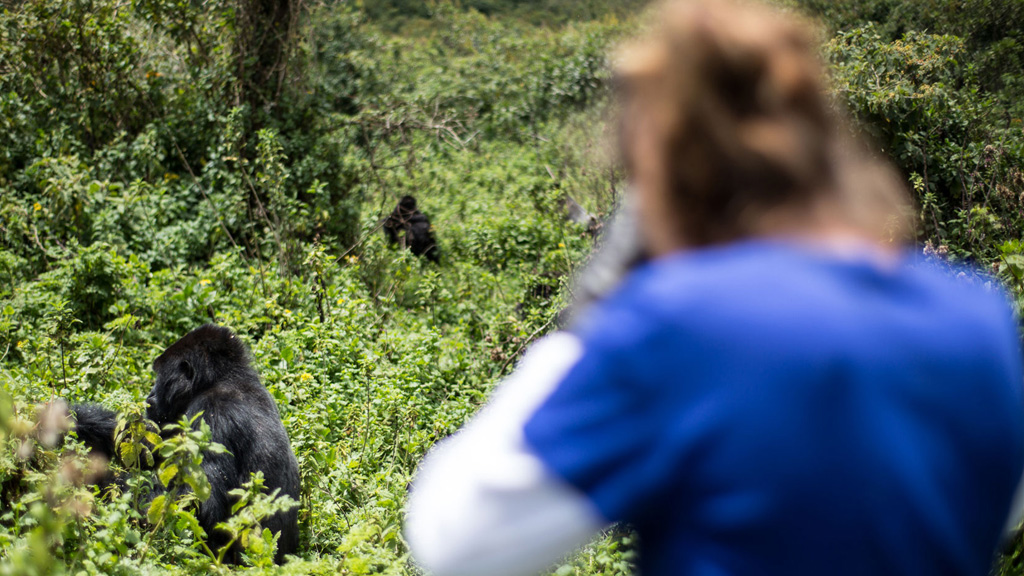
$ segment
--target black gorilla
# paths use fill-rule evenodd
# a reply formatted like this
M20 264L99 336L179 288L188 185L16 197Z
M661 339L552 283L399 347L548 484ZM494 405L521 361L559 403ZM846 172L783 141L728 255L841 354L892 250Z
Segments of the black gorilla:
M281 488L281 493L298 501L300 489L298 465L274 401L251 366L248 351L242 342L228 329L208 324L195 329L173 344L154 361L153 368L158 377L148 398L147 416L160 426L176 422L183 416L190 418L201 412L212 433L212 440L225 446L229 453L204 455L202 466L212 487L210 498L199 505L199 520L216 550L226 542L225 535L214 531L212 527L230 517L232 500L227 493L250 479L252 473L262 471L269 491ZM280 562L285 554L294 554L298 547L297 510L293 509L264 520L264 527L280 535L276 560Z
M433 235L429 219L418 210L416 201L414 197L407 195L402 197L392 212L382 224L390 244L402 243L403 247L408 247L416 256L423 256L436 264L439 260L439 249ZM400 239L399 232L405 232Z
M117 414L101 406L89 404L70 405L69 410L72 419L73 428L79 440L89 449L91 454L98 455L106 462L114 461L117 457L115 438L115 431L117 423ZM112 485L117 484L124 487L123 479L108 469L103 473L90 481L96 485L103 491Z
M249 480L253 472L262 471L268 491L280 488L280 493L298 501L300 490L298 465L273 399L250 364L249 352L243 343L229 329L209 324L193 330L169 347L153 363L156 381L147 399L147 417L160 426L178 422L183 415L190 419L201 412L212 433L212 440L225 446L228 454L205 453L202 466L211 486L211 497L199 505L199 522L208 535L210 548L216 550L228 543L227 535L213 529L217 524L228 519L233 501L228 492ZM113 434L117 415L96 405L75 406L77 435L91 450L112 459L115 455ZM263 527L280 534L276 559L280 563L285 554L294 554L298 547L297 510L293 509L264 520ZM237 562L238 548L229 551L228 560Z
M116 413L100 406L91 405L73 405L69 408L75 420L74 429L79 439L94 453L103 456L106 460L111 461L115 459L116 453L114 434L118 418Z

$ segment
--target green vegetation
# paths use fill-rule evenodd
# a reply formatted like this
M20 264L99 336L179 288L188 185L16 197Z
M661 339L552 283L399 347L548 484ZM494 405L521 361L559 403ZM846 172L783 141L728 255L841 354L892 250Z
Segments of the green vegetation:
M595 20L628 18L638 13L651 0L456 0L455 5L461 9L474 11L486 16L517 20L539 26L559 26L569 23ZM441 3L415 0L362 0L366 15L372 21L388 30L408 32L433 27L431 21Z
M36 406L54 399L100 402L123 413L121 455L131 469L148 458L141 421L155 355L191 328L210 320L232 327L251 345L259 372L277 402L299 462L304 486L300 504L301 556L280 570L290 573L414 573L400 535L405 490L418 459L476 410L530 340L549 330L568 296L564 286L593 243L583 228L565 221L560 203L567 193L597 215L609 213L623 179L608 155L608 48L637 27L634 13L643 2L479 0L461 4L385 1L307 6L300 1L179 3L166 0L20 0L0 13L0 574L104 574L232 572L199 540L192 505L205 486L195 458L210 439L199 427L153 448L174 457L154 472L135 472L125 492L101 496L81 482L93 472L75 442L54 448L59 419ZM938 1L908 19L900 2L805 2L834 32L825 54L836 66L837 95L904 172L920 204L920 244L955 261L973 260L1024 294L1022 82L1017 63L1016 4ZM414 194L436 228L443 259L437 267L387 245L378 224L402 194ZM258 476L239 493L245 503L231 523L254 569L271 572L272 544L255 526L281 504L262 492ZM558 574L627 574L633 570L632 536L616 528L553 571ZM147 484L189 485L140 510L137 503ZM561 290L552 298L537 297L531 287L556 282ZM1020 574L1020 547L999 568Z

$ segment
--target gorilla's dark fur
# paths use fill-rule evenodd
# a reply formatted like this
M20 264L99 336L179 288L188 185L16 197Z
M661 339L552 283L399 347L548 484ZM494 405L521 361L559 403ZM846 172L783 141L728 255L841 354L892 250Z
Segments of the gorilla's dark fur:
M249 353L243 343L228 329L212 325L205 325L192 331L173 344L154 361L153 368L158 377L148 398L147 416L160 426L178 421L183 415L190 418L201 412L212 432L212 441L225 445L229 454L205 454L202 466L212 486L211 497L200 505L199 521L209 535L215 550L224 544L224 535L214 531L213 527L230 516L232 500L227 493L250 479L252 473L262 471L269 491L280 488L282 493L298 501L300 489L297 463L273 399L250 364ZM281 560L284 554L294 554L298 546L297 511L293 509L265 520L263 526L280 535L277 560Z
M116 448L115 435L118 417L117 413L95 404L79 404L68 407L73 420L73 428L78 438L89 450L91 454L100 455L106 462L120 461ZM122 489L126 487L123 476L115 473L108 468L106 472L90 480L103 491L114 485L119 485Z
M439 260L440 252L432 232L429 218L418 210L416 201L414 197L407 195L402 197L392 212L384 221L382 225L390 244L402 243L403 246L408 247L416 256L423 256L436 264ZM400 239L399 232L405 232Z
M227 543L226 535L214 530L214 526L230 517L233 500L227 493L250 479L252 472L262 471L268 491L280 488L280 493L299 501L300 485L297 462L273 399L252 367L247 348L229 329L212 325L205 325L190 332L166 349L153 363L156 381L148 397L147 417L160 426L177 422L184 416L190 419L201 412L212 433L212 440L225 446L229 452L224 454L205 453L202 464L212 488L210 498L198 506L201 527L207 532L211 549L216 550ZM77 406L76 430L80 439L94 451L111 458L114 454L113 432L117 417L114 413L95 406ZM264 520L263 526L280 535L276 560L281 563L285 554L294 554L298 547L297 510L293 509ZM237 562L238 549L232 549L227 560Z
M74 405L69 408L75 421L74 430L77 434L78 439L84 443L94 453L101 455L109 461L114 460L116 456L114 433L117 422L117 413L97 405Z

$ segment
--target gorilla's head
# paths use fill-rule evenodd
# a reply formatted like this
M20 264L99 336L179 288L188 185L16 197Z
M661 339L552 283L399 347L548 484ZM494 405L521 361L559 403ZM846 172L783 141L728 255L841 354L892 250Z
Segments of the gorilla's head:
M417 210L417 201L413 196L409 195L404 195L400 200L398 206L402 210L408 212L412 212Z
M237 367L243 368L249 364L245 346L229 329L208 324L191 331L164 351L153 363L156 380L147 400L147 417L161 426L176 421L183 415L192 399L213 386L228 375Z

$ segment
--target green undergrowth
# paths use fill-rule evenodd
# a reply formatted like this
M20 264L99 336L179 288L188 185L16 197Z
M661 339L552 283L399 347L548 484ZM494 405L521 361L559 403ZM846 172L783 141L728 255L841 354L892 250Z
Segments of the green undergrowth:
M412 176L381 175L382 182L393 182L393 191L379 200L388 208L398 194L416 193L440 240L443 261L439 267L387 246L378 225L380 210L370 201L360 223L361 240L346 249L310 242L300 255L302 274L283 274L276 263L254 261L239 250L218 250L206 264L156 268L107 244L73 245L56 254L45 274L17 283L0 311L4 354L0 388L16 400L16 418L32 417L35 403L59 398L97 402L130 413L139 413L153 378L149 365L162 348L193 327L210 320L233 328L250 344L258 371L276 400L298 459L303 482L300 516L304 562L287 569L310 574L322 569L354 574L410 571L400 532L405 491L417 462L433 442L453 432L473 413L530 340L550 329L565 296L536 299L530 287L553 276L563 285L592 242L584 230L564 220L542 155L559 153L493 142L465 149L420 135L425 141ZM105 556L105 562L78 557L95 551L77 549L114 515L126 513L122 501L91 497L93 510L79 519L64 518L60 532L46 534L63 552L62 561L101 573L132 573L146 566L196 571L209 562L185 528L152 534L154 545L144 557L139 547L149 527L138 522L139 543ZM41 445L29 460L8 459L0 470L6 497L15 502L38 496L25 485L26 474L54 456ZM13 551L40 527L17 515L0 519L0 536ZM580 563L617 565L623 554L600 545Z

